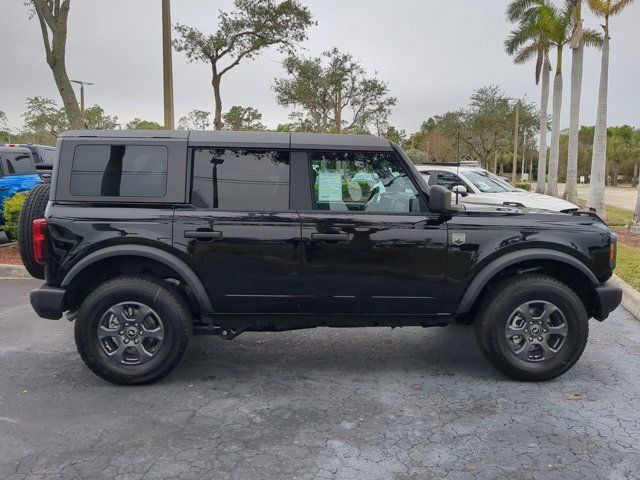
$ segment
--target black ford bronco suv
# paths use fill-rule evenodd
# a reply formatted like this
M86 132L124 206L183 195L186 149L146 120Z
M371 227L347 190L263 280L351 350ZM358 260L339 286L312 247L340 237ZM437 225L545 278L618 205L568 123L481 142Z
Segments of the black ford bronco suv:
M589 317L604 320L621 302L621 291L608 283L616 261L616 237L596 215L587 212L568 214L510 208L474 210L451 202L451 193L443 187L427 185L400 147L378 137L265 132L73 131L60 136L52 182L34 191L25 208L37 217L30 226L33 250L24 253L27 265L47 282L31 293L31 305L42 318L75 320L75 340L81 357L96 374L114 383L135 384L152 382L169 373L180 360L192 334L215 334L230 339L246 331L280 331L310 327L439 326L454 323L474 324L480 348L493 365L512 378L522 380L548 380L564 373L574 365L586 346Z

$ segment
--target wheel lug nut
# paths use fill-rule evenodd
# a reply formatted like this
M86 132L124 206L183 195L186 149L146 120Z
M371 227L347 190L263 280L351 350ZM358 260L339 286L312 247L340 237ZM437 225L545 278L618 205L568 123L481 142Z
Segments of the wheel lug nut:
M543 325L541 324L544 322L540 321L538 323L539 325Z
M525 329L525 333L529 333L529 330L527 329Z
M123 335L124 333L124 332L122 329L119 333L119 335Z
M529 341L533 341L533 338L531 337L529 337Z
M542 341L544 339L541 337L542 336L538 337L538 341Z
M126 338L124 341L125 344L128 344L129 342L128 338L127 340Z
M136 339L134 343L137 344L139 343L139 340Z
M543 332L546 333L547 333L547 329L543 329Z

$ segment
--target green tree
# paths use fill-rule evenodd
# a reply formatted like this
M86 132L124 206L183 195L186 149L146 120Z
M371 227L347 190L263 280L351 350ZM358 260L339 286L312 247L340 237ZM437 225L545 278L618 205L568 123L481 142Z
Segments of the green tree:
M368 75L364 68L349 54L335 48L316 58L289 56L284 63L287 78L276 79L273 89L276 93L276 100L281 106L299 109L290 115L299 130L319 132L349 133L365 133L386 123L392 106L396 104L396 98L390 96L387 84L376 77Z
M223 115L224 127L225 129L238 131L249 130L264 130L267 128L261 123L262 115L257 109L250 107L232 106L228 112Z
M6 115L4 111L0 111L0 131L6 131L8 128L8 120Z
M59 107L57 103L52 99L40 96L35 96L26 98L25 112L22 115L25 122L25 129L30 132L35 133L45 133L56 138L62 131L69 129L69 125L66 114L65 109Z
M212 83L215 101L214 128L218 130L222 129L222 107L221 82L224 75L243 61L253 59L269 46L275 46L282 52L291 54L296 44L306 39L306 31L313 23L310 11L296 0L287 0L280 2L273 0L234 0L235 11L227 12L219 12L218 29L215 34L208 35L195 28L179 24L174 27L179 36L174 42L174 47L177 51L186 53L188 61L211 63L212 72Z
M587 206L594 209L602 218L606 218L605 193L606 161L607 135L608 82L610 38L610 17L619 14L627 7L632 4L634 0L588 0L589 8L595 15L604 19L604 39L602 49L600 80L593 149L590 185Z
M70 7L70 0L28 0L24 3L30 10L32 16L36 16L39 23L44 44L46 60L51 70L65 109L66 117L71 128L76 129L82 129L83 125L81 112L66 70L66 52L67 26Z
M131 121L126 124L126 129L133 130L163 130L162 126L158 123L154 121L150 121L141 119L136 117Z
M379 136L380 136L399 145L401 145L406 138L406 134L405 130L398 130L395 126L386 125L386 127L383 131L379 132Z
M87 129L114 129L118 124L118 117L105 114L104 109L95 103L92 107L85 109L84 121Z
M210 116L211 114L209 112L197 109L194 109L187 115L180 118L178 124L178 130L204 130L211 125Z

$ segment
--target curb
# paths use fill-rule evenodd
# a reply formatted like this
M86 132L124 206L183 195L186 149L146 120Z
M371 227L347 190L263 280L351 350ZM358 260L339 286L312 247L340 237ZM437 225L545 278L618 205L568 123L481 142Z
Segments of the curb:
M623 290L622 300L622 304L624 308L628 310L636 319L640 320L640 292L636 290L628 284L621 279L621 278L614 274L611 280L613 282Z
M33 279L33 277L27 272L26 268L22 265L0 264L0 279Z

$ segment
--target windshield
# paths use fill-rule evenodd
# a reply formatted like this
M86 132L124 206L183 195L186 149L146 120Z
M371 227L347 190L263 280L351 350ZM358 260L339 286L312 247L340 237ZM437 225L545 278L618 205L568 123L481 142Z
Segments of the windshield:
M518 190L505 180L501 179L497 176L487 171L481 170L472 171L464 172L463 175L479 189L483 193L495 193L514 192Z

